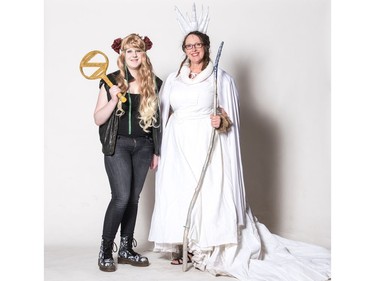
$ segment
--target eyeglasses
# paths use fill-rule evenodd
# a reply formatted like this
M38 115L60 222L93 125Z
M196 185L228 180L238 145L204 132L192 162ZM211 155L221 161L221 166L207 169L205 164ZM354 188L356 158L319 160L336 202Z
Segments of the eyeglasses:
M190 50L194 47L197 49L199 49L203 47L205 45L202 43L197 43L193 44L190 44L184 45L184 47L186 50Z

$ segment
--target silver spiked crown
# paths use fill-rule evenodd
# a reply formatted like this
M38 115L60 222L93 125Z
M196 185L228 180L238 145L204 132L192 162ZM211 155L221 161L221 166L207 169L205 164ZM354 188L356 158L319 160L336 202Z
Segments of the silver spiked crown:
M175 7L177 18L180 28L184 35L185 35L192 31L199 31L206 34L207 30L209 21L209 14L208 7L206 11L205 11L202 5L202 12L198 19L196 9L195 3L194 3L192 8L192 12L191 19L188 14L187 12L185 18L183 15L177 7Z

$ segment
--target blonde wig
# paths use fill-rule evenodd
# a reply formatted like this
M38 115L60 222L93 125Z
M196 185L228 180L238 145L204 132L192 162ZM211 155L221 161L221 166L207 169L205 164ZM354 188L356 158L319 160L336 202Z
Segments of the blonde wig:
M146 53L146 45L143 39L138 34L131 34L122 39L120 54L117 61L118 66L120 70L120 74L117 80L118 85L123 93L124 93L128 90L129 86L125 69L125 51L129 48L133 48L142 50L141 55L141 63L138 72L138 80L140 84L140 105L139 109L140 117L140 125L145 132L149 132L149 127L154 127L157 122L156 116L158 105L158 98L156 94L156 83L152 65L150 60Z

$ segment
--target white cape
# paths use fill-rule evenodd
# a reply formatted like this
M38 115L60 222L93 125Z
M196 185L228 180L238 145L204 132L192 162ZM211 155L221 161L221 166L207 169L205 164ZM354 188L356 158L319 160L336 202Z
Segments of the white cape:
M328 280L330 273L330 252L322 247L285 239L273 234L262 224L256 221L246 203L239 135L239 111L238 94L233 78L223 70L218 69L218 94L219 104L228 114L234 125L228 133L217 134L210 163L207 169L200 193L194 206L188 235L189 241L189 250L194 253L193 261L195 267L213 274L234 276L240 280L295 281L314 280L318 281ZM190 202L198 182L208 149L212 130L209 117L213 109L214 80L212 63L194 79L188 79L189 69L184 65L179 76L173 73L167 78L160 93L163 128L163 136L160 161L156 176L155 204L152 219L149 240L155 242L155 251L170 252L176 251L176 245L182 244L184 227ZM170 107L174 113L168 116Z

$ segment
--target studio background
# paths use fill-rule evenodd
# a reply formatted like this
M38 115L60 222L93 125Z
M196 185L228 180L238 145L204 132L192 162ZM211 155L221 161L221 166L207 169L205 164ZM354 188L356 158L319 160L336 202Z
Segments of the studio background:
M330 0L240 0L228 1L196 1L198 14L202 5L210 9L210 23L207 31L211 41L211 57L214 61L219 43L224 40L224 46L219 66L234 76L240 96L241 120L241 147L247 198L255 216L273 232L284 237L321 245L331 248L330 129ZM87 80L80 73L79 64L83 56L88 52L95 49L103 51L110 58L108 73L117 70L117 54L110 48L114 39L134 32L150 38L155 43L148 53L156 74L163 80L178 67L184 56L180 47L183 37L176 20L174 9L175 4L182 12L191 12L192 1L172 0L145 1L103 0L47 0L45 4L45 160L45 245L99 245L105 211L110 199L110 190L103 160L97 127L94 123L93 113L99 91L98 80ZM141 196L135 236L139 244L149 243L147 239L154 201L154 172L150 171Z

